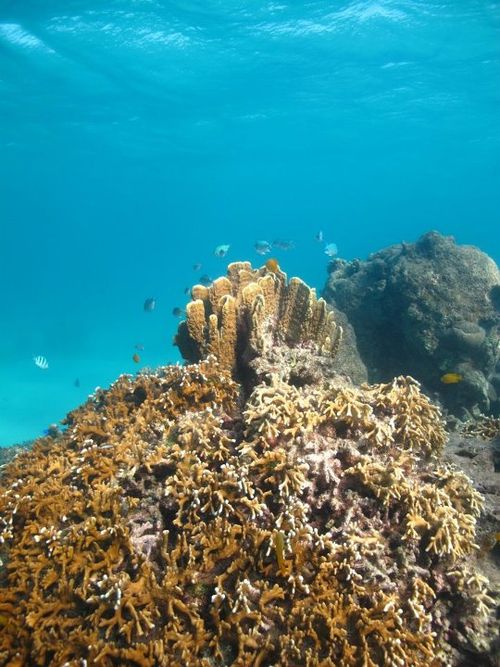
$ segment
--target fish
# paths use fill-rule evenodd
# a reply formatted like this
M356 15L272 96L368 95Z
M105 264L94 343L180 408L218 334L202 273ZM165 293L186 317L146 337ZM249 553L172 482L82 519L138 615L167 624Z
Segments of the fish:
M136 350L141 351L145 350L144 349L144 344L140 343L136 343L134 346Z
M201 267L202 269L202 264L200 263L194 263L192 269L196 272L200 271Z
M323 231L319 230L321 231L318 231L314 238L315 238L315 240L321 243L325 240L324 239Z
M172 311L172 315L176 317L180 317L184 315L184 310L178 307L174 307Z
M215 256L222 258L226 256L230 248L230 245L226 244L227 245L220 245L215 248L214 253Z
M156 299L151 297L152 298L147 298L144 302L144 311L147 312L151 312L155 309L156 303Z
M278 262L275 258L270 258L265 262L265 267L269 272L276 273L280 270Z
M190 295L191 291L191 287L185 287L183 291L185 295Z
M325 252L328 256L333 257L338 254L338 249L336 244L334 243L330 243L325 246L324 252Z
M75 379L73 383L74 387L79 388L81 386L79 378L75 378Z
M57 424L51 424L45 429L43 429L43 433L45 436L49 436L54 438L61 434L61 432Z
M140 358L139 354L135 353L134 354L132 357L132 361L133 359L134 363L138 363L140 362Z
M460 374L455 372L444 373L440 378L440 381L444 384L456 384L462 381L464 377Z
M201 276L199 280L200 284L204 286L209 286L213 281L211 277L209 275L205 274Z
M272 242L272 246L279 249L286 251L293 249L295 246L294 242L290 240L275 240Z
M45 370L49 368L49 365L47 360L44 356L40 355L38 355L33 357L34 364L39 368Z
M283 570L285 566L285 560L284 556L285 544L284 534L280 531L276 531L274 535L274 541L275 553L279 571L280 570Z
M260 255L264 255L270 252L271 252L271 245L268 241L263 240L255 242L254 247L256 252Z

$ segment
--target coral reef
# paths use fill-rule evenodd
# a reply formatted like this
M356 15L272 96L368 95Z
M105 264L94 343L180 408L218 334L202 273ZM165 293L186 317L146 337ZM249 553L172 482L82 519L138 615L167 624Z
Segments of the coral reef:
M186 323L180 325L178 340L185 354L200 358L186 367L172 366L121 378L68 415L65 432L40 440L5 466L0 481L0 664L50 666L217 666L349 667L462 665L467 655L493 665L494 592L476 566L476 527L484 502L465 475L441 459L446 437L440 414L412 378L400 376L385 384L356 386L334 369L338 332L322 302L301 282L240 264L229 266L230 280L216 281L211 292L194 287Z
M373 254L366 261L334 259L329 266L330 275L324 291L325 299L344 312L356 332L357 346L371 382L385 381L400 374L410 375L418 379L430 395L434 396L451 412L463 418L479 412L500 416L500 271L493 260L476 248L458 245L450 238L431 231L412 244L404 243L392 246ZM439 379L448 372L461 375L461 381L455 384L444 384Z

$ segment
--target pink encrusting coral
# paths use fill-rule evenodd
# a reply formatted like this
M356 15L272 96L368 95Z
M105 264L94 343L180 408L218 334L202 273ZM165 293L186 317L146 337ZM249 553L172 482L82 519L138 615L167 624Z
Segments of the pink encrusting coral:
M465 476L439 461L446 438L440 415L411 378L400 377L387 384L357 387L335 372L335 353L340 343L340 330L304 283L288 283L281 272L254 271L246 264L231 266L221 294L195 289L199 303L187 308L187 322L178 330L183 349L201 361L184 367L167 367L134 377L125 376L68 415L66 432L54 439L45 438L9 464L0 480L0 526L2 567L0 585L0 663L5 665L190 666L399 666L459 665L465 653L487 659L493 635L493 593L475 565L475 529L483 501Z

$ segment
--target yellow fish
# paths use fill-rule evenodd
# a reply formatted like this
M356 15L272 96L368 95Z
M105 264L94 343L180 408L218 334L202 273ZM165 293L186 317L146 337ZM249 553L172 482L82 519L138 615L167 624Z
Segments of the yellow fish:
M462 375L458 373L450 372L451 373L446 373L440 377L440 381L444 384L455 384L460 382L464 379Z
M292 566L292 561L286 560L284 555L285 549L285 535L280 531L274 532L274 545L276 558L279 572L284 575L285 574L290 574Z

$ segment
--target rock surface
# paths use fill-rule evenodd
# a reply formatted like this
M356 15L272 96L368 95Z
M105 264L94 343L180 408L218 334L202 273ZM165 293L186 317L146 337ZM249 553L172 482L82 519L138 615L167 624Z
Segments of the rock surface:
M451 412L462 417L479 412L496 415L500 413L500 272L494 261L474 246L458 246L452 237L446 237L431 231L412 244L404 243L391 246L369 256L367 261L334 259L330 265L330 274L323 297L345 314L354 328L361 357L367 368L370 382L380 382L401 374L409 374L421 382L425 390ZM457 373L462 377L458 383L444 384L440 378L447 373Z

